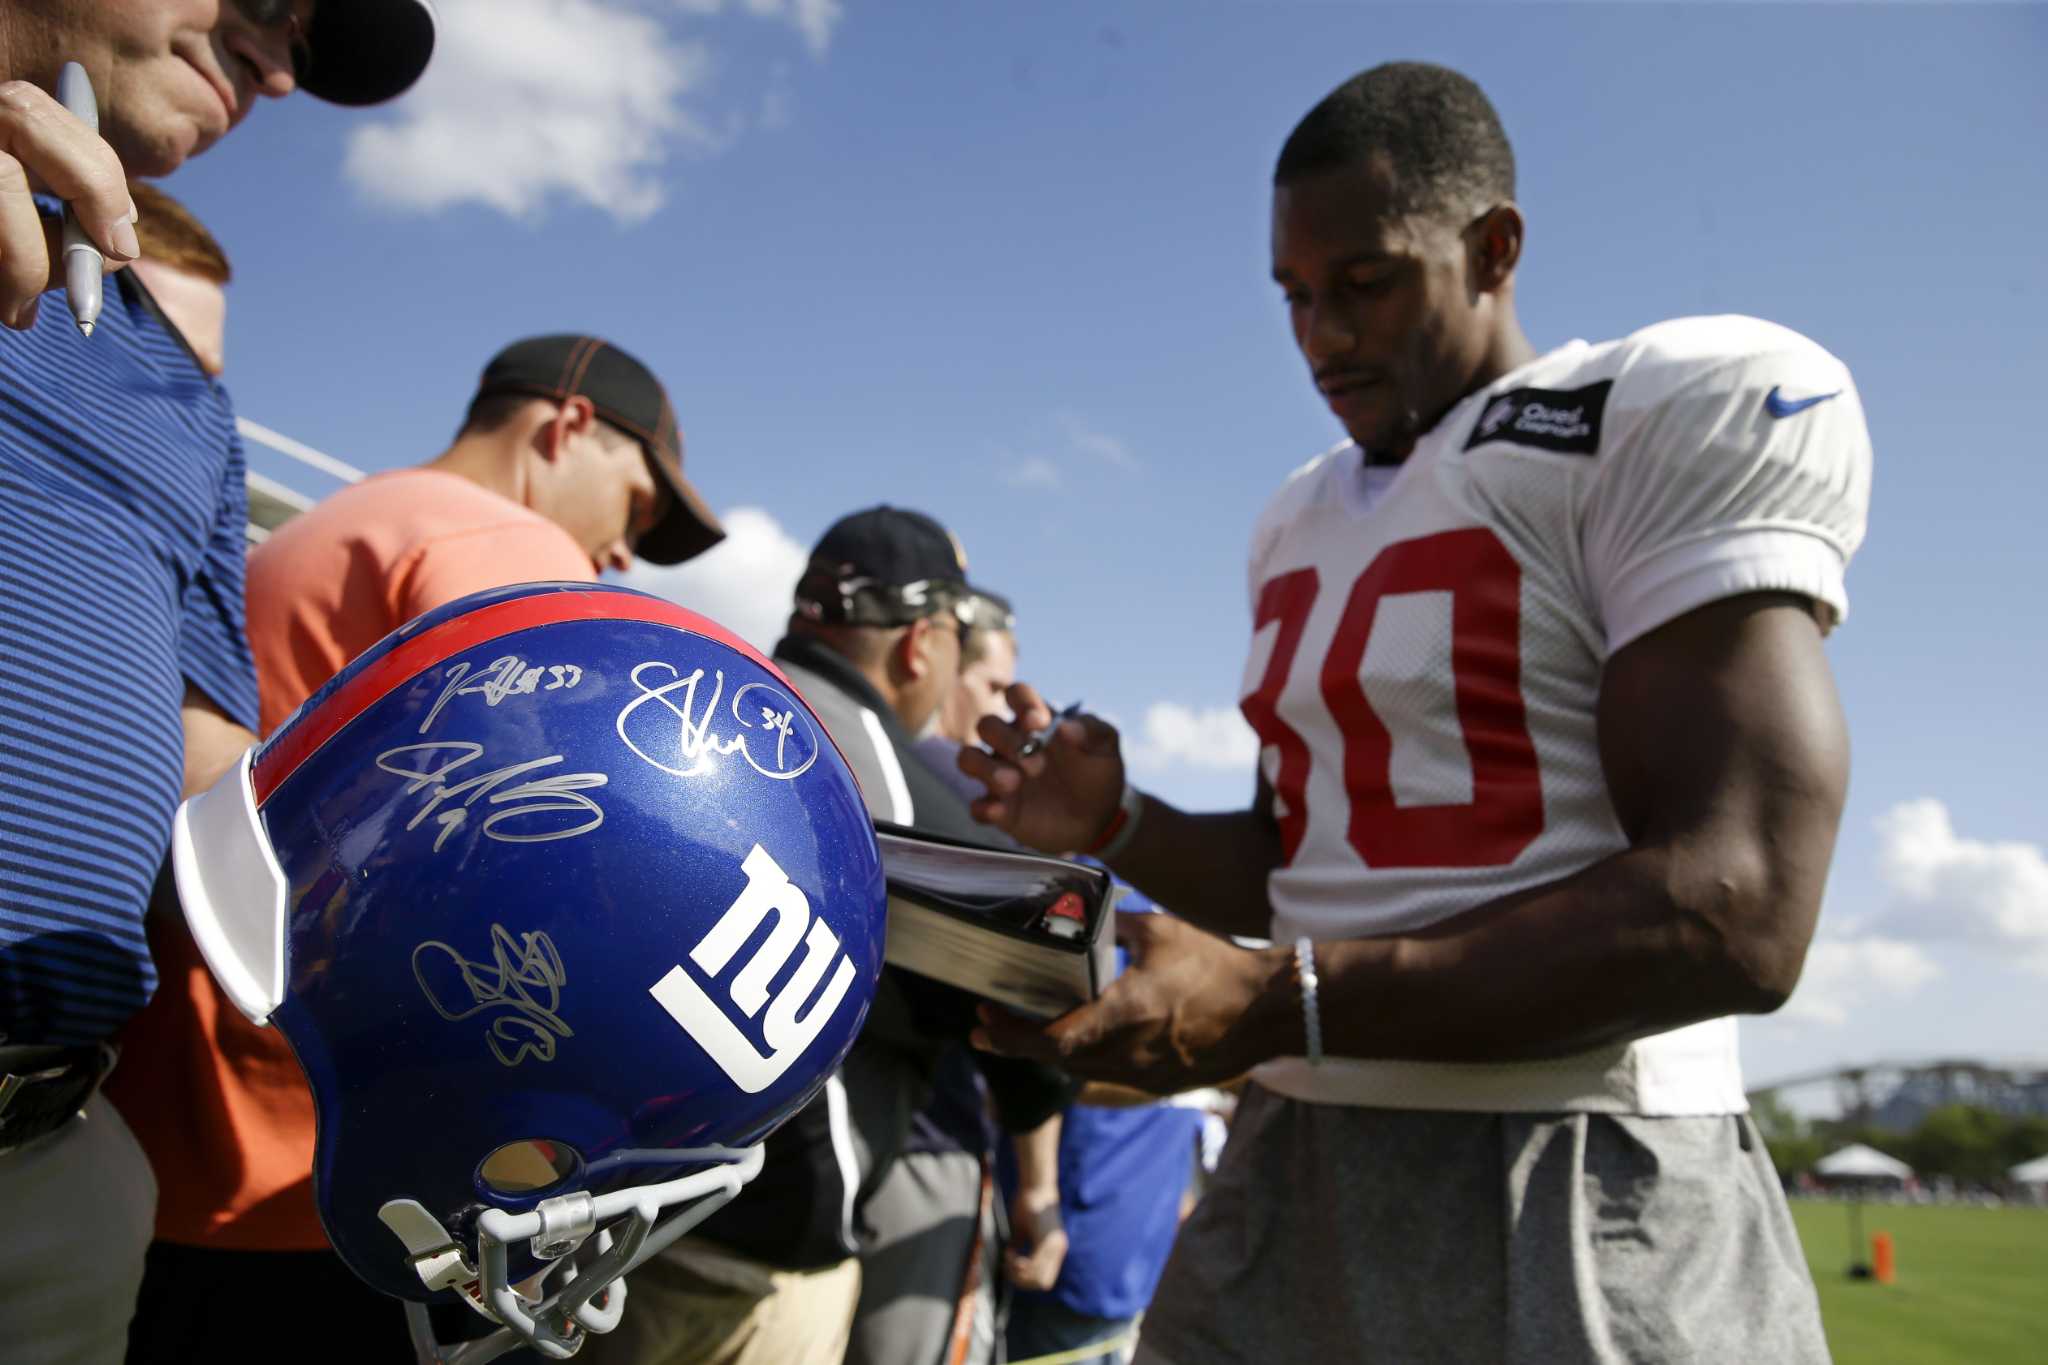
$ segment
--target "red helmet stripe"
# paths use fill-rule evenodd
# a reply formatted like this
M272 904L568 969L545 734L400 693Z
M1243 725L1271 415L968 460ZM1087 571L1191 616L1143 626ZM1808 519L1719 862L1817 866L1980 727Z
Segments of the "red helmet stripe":
M255 796L260 806L296 768L366 710L419 673L463 651L525 629L574 620L630 620L671 626L724 643L761 666L797 695L795 688L772 662L747 643L710 620L675 604L633 593L598 591L555 591L513 598L452 618L401 643L363 668L325 701L316 714L303 717L260 751L250 773Z

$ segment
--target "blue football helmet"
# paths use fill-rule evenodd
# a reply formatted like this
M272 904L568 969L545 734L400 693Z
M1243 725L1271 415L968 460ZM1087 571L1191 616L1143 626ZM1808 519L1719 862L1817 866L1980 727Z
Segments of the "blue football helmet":
M885 889L875 835L851 770L807 705L764 657L710 621L649 595L606 586L545 583L476 594L408 623L348 666L213 788L180 808L172 847L180 895L198 945L236 1006L283 1031L309 1080L317 1116L315 1199L334 1249L377 1290L418 1303L458 1294L552 1359L618 1321L626 1272L726 1201L759 1166L758 1142L817 1091L842 1060L867 1014L883 959Z

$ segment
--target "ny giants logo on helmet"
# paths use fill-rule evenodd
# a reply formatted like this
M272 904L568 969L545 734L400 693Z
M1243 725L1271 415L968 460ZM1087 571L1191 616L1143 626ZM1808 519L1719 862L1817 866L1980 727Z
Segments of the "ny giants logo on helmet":
M769 1052L764 1057L732 1021L727 1012L678 964L648 990L742 1091L756 1094L775 1082L817 1037L846 996L856 972L853 963L839 951L840 941L823 919L813 917L807 896L758 843L741 864L748 881L738 897L690 953L690 960L711 977L717 978L770 912L778 916L764 943L730 981L726 994L750 1020L767 1010L761 1026ZM805 953L793 976L770 1001L768 985L785 967L801 945ZM802 1009L837 960L837 967L808 1012Z

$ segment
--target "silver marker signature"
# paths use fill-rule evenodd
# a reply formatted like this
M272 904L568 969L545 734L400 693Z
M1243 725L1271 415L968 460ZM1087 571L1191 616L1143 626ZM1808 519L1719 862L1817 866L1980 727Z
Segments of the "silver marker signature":
M581 681L583 671L576 665L528 665L518 655L507 655L495 660L472 679L471 665L462 661L452 666L448 682L420 726L418 732L424 734L450 701L457 696L481 694L486 704L494 707L510 696L573 688Z
M739 730L750 732L762 749L758 757L749 746L749 733L733 733L730 738L721 737L713 728L726 683L722 671L714 671L700 712L699 688L705 681L705 669L682 674L673 665L660 661L643 662L632 669L631 680L641 692L621 710L615 723L620 738L634 754L654 767L680 777L697 776L711 770L711 758L736 753L758 774L777 781L799 777L817 761L821 741L810 721L783 691L763 683L748 683L734 691L727 709ZM649 753L628 731L629 723L646 704L656 703L678 721L672 764ZM656 723L665 739L666 727Z
M432 816L442 825L433 847L438 853L452 834L466 825L470 807L486 796L492 809L479 826L485 836L502 842L538 842L568 838L599 828L605 818L602 808L582 791L607 785L607 775L593 772L565 773L513 783L523 774L564 762L561 754L515 763L451 782L450 775L483 756L483 744L469 741L434 741L396 747L377 756L377 768L408 780L405 791L408 795L427 789L429 796L405 827L410 831ZM527 828L533 817L558 816L538 831ZM500 828L510 821L522 821L522 829L515 832ZM577 824L561 824L561 815L577 817Z
M566 975L558 950L545 932L535 931L516 937L495 922L490 928L492 961L471 963L443 941L424 941L411 954L414 976L433 1009L445 1019L456 1022L499 1006L509 1011L492 1020L485 1038L494 1056L506 1067L515 1066L530 1056L544 1062L554 1059L558 1038L573 1037L573 1029L556 1013ZM468 1005L450 1009L428 978L431 971L442 979L443 991L459 983L469 996Z

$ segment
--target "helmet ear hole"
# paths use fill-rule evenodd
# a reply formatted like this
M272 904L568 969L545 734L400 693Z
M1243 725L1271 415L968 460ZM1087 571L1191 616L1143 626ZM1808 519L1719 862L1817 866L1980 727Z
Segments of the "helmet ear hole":
M485 1158L477 1169L477 1183L484 1192L502 1195L525 1196L557 1184L575 1173L582 1165L580 1154L567 1144L545 1139L522 1139L501 1145Z

